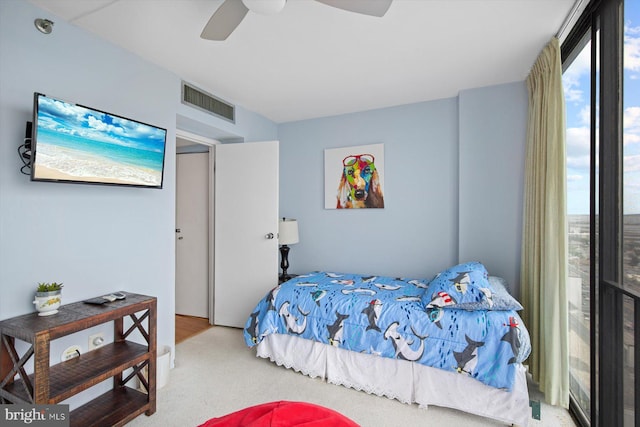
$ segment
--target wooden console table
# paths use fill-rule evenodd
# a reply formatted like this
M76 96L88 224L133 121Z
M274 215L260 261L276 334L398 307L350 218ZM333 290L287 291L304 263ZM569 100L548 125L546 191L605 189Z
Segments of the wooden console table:
M0 403L45 404L56 404L109 378L113 379L113 389L71 412L70 419L72 426L122 426L143 412L151 416L156 410L156 341L157 299L153 297L125 292L126 299L99 305L95 305L79 302L61 306L57 314L50 316L39 316L35 313L0 321ZM114 342L61 363L50 365L50 341L110 321L114 321ZM135 375L144 386L147 394L124 385ZM31 343L29 349L21 356L15 349L15 339ZM139 331L148 345L142 345L126 339L135 330ZM26 375L25 363L34 357L34 374ZM128 315L133 323L125 332L123 319ZM132 374L123 379L123 371L132 367ZM148 366L148 381L141 370ZM143 322L146 318L147 324L146 331Z

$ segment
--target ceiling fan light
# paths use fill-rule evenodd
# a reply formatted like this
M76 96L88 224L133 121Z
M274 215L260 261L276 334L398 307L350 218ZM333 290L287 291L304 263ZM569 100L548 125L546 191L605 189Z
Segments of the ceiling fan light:
M264 15L271 15L275 14L279 12L285 7L286 0L242 0L245 6L252 12Z

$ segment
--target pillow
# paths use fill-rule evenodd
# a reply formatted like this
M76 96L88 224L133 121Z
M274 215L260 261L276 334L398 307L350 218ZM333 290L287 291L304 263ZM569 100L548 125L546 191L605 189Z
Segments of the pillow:
M489 276L488 279L489 283L493 289L493 294L491 299L493 300L493 306L492 310L513 310L518 311L523 310L522 305L508 292L508 285L505 279L497 276Z
M482 263L475 261L460 264L438 273L429 284L422 298L422 303L426 309L431 309L436 307L443 308L473 310L521 310L522 306L510 295L506 289L504 279L498 278L491 279L485 267Z

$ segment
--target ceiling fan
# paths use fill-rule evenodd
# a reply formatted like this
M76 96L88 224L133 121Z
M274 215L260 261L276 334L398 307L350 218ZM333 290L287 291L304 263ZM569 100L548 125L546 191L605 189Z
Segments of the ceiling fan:
M201 33L201 38L209 40L221 41L226 39L231 34L244 18L249 11L267 15L277 13L284 7L286 0L225 0L211 17ZM315 0L321 3L341 9L353 12L372 16L381 17L386 13L391 4L392 0Z

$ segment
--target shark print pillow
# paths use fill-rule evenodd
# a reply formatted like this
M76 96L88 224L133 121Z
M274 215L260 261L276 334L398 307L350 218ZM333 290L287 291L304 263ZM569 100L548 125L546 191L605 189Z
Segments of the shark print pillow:
M437 274L429 284L422 297L422 303L427 311L446 309L485 310L521 310L522 306L509 294L504 286L499 286L498 280L491 279L484 265L476 260L454 266Z

